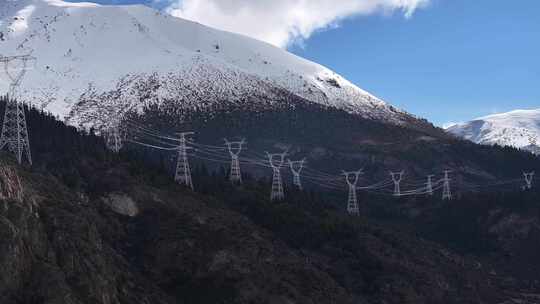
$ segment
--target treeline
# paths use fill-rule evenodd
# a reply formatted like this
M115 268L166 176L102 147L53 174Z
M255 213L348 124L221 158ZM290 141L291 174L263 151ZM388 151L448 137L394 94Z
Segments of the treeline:
M321 171L338 173L345 169L355 170L363 167L370 181L387 179L389 170L406 170L407 179L423 178L429 174L438 174L447 169L451 169L462 178L477 182L500 179L519 178L523 171L540 171L540 158L511 147L482 146L447 135L444 131L427 124L408 126L398 126L360 117L334 108L311 103L294 96L287 95L281 100L246 100L245 104L230 103L225 100L203 110L175 108L177 101L166 101L162 104L149 105L142 111L144 115L133 114L130 118L149 128L170 134L183 130L196 131L194 141L214 145L222 145L224 137L247 138L249 150L261 153L265 151L278 152L285 147L289 148L291 158L296 160L307 156L311 166Z
M28 130L33 163L32 170L58 176L68 184L80 187L83 183L78 169L86 161L90 159L97 161L102 161L109 157L104 145L102 138L95 135L93 130L86 131L77 129L67 125L52 114L25 104L24 107ZM4 118L5 105L7 100L7 97L0 97L0 110L2 123ZM4 157L14 157L5 150L1 152ZM27 164L25 158L23 164Z

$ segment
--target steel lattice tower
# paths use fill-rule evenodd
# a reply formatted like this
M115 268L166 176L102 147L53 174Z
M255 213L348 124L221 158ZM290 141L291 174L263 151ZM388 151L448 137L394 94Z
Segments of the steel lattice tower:
M15 154L18 162L21 165L23 153L24 151L27 159L31 166L32 162L29 140L23 104L13 100L7 99L6 105L2 130L0 141L0 149L7 147L9 151Z
M433 185L432 178L435 176L433 175L429 175L427 176L426 191L429 196L433 195Z
M450 185L449 173L452 171L448 170L445 170L447 171L444 171L443 188L442 200L451 200L452 198L451 190Z
M535 172L531 172L527 173L524 172L523 174L525 179L525 186L523 188L524 190L528 190L532 189L532 184L533 178L535 174Z
M390 172L391 177L394 184L394 193L393 195L397 197L401 196L400 184L402 180L403 174L404 176L404 171L400 171L402 172Z
M22 162L23 153L25 153L28 161L31 166L32 160L29 139L24 109L24 105L16 99L16 91L28 69L28 61L36 59L28 55L19 56L5 57L0 56L0 62L4 64L4 69L5 73L11 81L9 91L6 102L2 131L0 138L0 149L7 147L10 152L14 153L20 165ZM17 60L22 61L23 65L19 72L14 76L9 70L9 64Z
M358 215L359 213L359 208L357 200L357 184L359 180L359 176L363 174L363 170L356 171L348 172L343 171L343 175L345 176L345 180L348 185L349 190L347 206L347 211L349 214ZM352 181L351 178L355 178Z
M180 136L178 150L178 155L175 176L175 181L178 183L194 190L194 186L193 186L190 168L188 159L187 150L192 148L187 146L187 141L186 136L194 134L193 132L183 132L177 134Z
M232 183L242 183L242 179L239 160L239 155L241 152L245 143L245 138L240 141L230 142L226 139L224 139L229 152L231 157L231 161L230 176L229 178Z
M284 159L287 154L286 152L278 154L270 154L266 151L269 161L269 163L273 170L272 186L270 200L275 201L284 200L284 193L282 180L280 171L284 163Z
M16 91L20 85L24 76L28 70L28 62L36 60L36 58L29 55L25 55L11 56L5 57L0 55L0 63L3 63L4 68L4 72L10 80L9 94L12 98L16 98ZM9 64L17 60L22 62L23 66L20 69L19 73L14 75L13 73L9 71Z
M110 129L105 135L106 144L107 148L115 153L119 153L123 146L123 142L119 126L117 125L116 125Z
M288 163L293 176L293 185L298 189L302 191L303 189L300 177L300 174L303 169L305 162L305 158L299 161L294 161L288 160Z

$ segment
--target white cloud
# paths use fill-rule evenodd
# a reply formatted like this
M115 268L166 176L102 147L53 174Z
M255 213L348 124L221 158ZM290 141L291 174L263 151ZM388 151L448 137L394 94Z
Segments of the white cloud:
M379 13L391 13L397 10L403 13L406 18L410 18L417 9L429 4L430 0L171 0L175 1L168 7L167 11L174 16L194 21L213 27L246 35L284 48L294 42L299 42L310 37L317 30L337 26L338 22L345 18L357 15L367 15Z

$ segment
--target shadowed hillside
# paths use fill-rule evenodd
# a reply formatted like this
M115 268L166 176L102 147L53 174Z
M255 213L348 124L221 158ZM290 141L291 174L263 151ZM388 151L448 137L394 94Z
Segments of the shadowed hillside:
M225 175L200 164L194 166L194 180L199 193L193 193L173 183L170 176L136 147L118 156L107 152L101 139L91 134L82 134L45 114L31 109L27 114L36 166L28 168L15 165L8 154L3 154L0 178L2 207L0 213L0 268L1 303L370 303L502 303L506 300L531 298L537 287L504 268L496 257L504 258L506 254L522 254L519 238L503 239L513 228L503 224L490 236L488 225L516 213L515 219L526 214L532 217L531 228L536 219L535 192L520 210L512 201L512 196L482 196L474 199L476 206L463 199L442 205L431 200L409 199L396 200L379 196L361 195L362 217L350 217L343 212L345 193L298 192L287 189L286 200L278 203L268 201L268 181L247 177L243 187L232 187ZM475 221L485 215L492 215L489 221ZM488 210L501 209L495 216ZM411 210L420 209L423 218ZM507 250L503 255L499 250L504 245Z

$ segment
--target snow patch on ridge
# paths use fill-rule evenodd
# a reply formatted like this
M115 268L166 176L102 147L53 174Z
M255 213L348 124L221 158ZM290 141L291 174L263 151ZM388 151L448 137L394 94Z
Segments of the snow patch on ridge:
M533 110L517 110L505 113L491 115L479 118L468 122L455 125L448 128L447 131L455 135L480 144L511 146L537 152L540 146L540 108Z
M386 104L381 100L356 86L327 68L299 57L266 43L240 35L213 29L199 24L163 14L142 5L118 6L106 6L89 3L70 3L57 0L26 0L9 2L0 11L0 54L9 55L30 53L37 58L36 67L27 73L20 90L22 98L62 117L73 117L73 109L91 89L96 97L101 93L114 91L121 83L131 79L135 81L131 86L146 75L154 75L162 82L155 98L185 100L195 95L208 101L222 99L233 99L250 94L266 94L269 87L283 89L313 102L338 108L367 117L397 123L408 120L411 116ZM120 97L125 104L136 104L138 99L126 90ZM184 84L189 83L190 90L183 92L173 85L170 75ZM0 91L7 91L7 81L0 81ZM24 14L24 21L18 18Z

